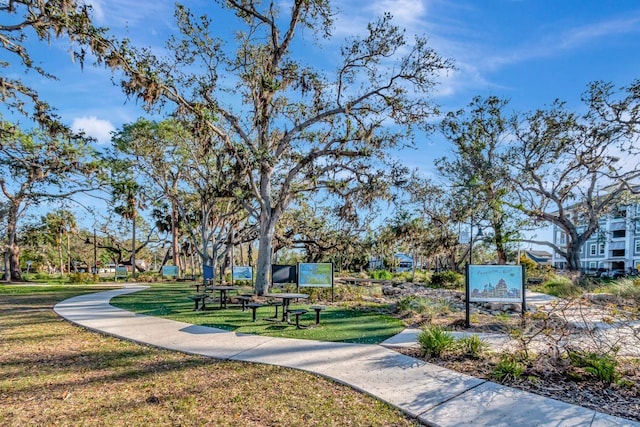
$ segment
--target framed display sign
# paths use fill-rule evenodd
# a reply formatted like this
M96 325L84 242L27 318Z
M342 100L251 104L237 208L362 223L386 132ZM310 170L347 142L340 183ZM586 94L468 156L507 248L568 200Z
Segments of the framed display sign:
M526 308L526 303L524 282L525 272L523 265L510 266L506 265L471 265L467 264L466 273L466 316L465 323L466 327L470 327L470 302L498 302L521 303L522 307L522 317L524 323Z
M214 278L214 271L213 266L204 264L203 267L203 278L206 280L213 280Z
M298 263L298 287L333 287L333 263Z
M253 277L253 271L251 266L232 266L232 277L234 281L252 281Z
M176 266L172 266L166 265L162 267L161 271L161 275L163 278L166 277L177 277L178 275L178 267Z
M272 283L297 283L296 265L279 265L275 264L271 266L272 279Z
M468 277L469 285L469 300L472 302L522 302L524 289L523 270L521 266L493 265L470 265Z

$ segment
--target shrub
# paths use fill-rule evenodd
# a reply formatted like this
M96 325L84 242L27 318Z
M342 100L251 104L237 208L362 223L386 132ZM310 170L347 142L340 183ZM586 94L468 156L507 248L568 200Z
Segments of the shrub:
M44 272L37 272L35 275L35 279L40 280L46 280L50 279L50 275L48 273Z
M456 341L452 334L451 334L439 326L434 326L430 325L423 327L422 331L418 336L418 342L423 352L426 356L439 357L447 350L451 350L455 347Z
M482 355L489 347L488 343L478 336L476 335L472 335L461 338L458 342L458 346L461 351L467 356L472 358L479 359Z
M563 278L555 278L546 282L540 287L540 291L560 298L574 297L579 296L583 293L583 289L576 285L572 283L569 279Z
M100 282L99 277L91 273L74 273L69 275L69 283L74 284L86 284Z
M521 377L525 369L525 364L512 354L502 354L500 360L496 365L490 374L490 377L500 382L503 382L509 379L517 379Z
M464 275L451 271L445 271L443 272L438 272L434 273L431 277L431 282L432 286L445 288L450 289L458 289L464 285Z
M617 371L618 364L616 358L608 354L599 354L594 352L574 351L569 351L568 355L572 365L583 370L599 380L607 384L611 384L619 379L619 375Z
M371 279L376 279L389 280L393 279L393 274L390 272L386 270L374 270L370 272Z
M142 282L153 282L157 281L161 279L161 276L157 275L159 274L154 272L150 272L146 271L148 272L142 272L137 274L136 277L137 281Z

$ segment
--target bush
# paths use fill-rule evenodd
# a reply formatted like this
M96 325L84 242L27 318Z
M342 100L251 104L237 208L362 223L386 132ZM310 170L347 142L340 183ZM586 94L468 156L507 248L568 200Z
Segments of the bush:
M98 276L91 273L74 273L69 275L69 283L74 284L85 284L96 283L100 281Z
M573 366L580 368L605 384L611 384L619 379L619 375L617 371L618 364L616 359L612 356L608 354L599 354L594 352L574 351L569 351L569 358Z
M439 326L425 326L422 331L418 336L418 342L425 356L440 357L445 351L455 349L456 341L452 334L451 334Z
M157 275L159 274L154 272L150 272L146 271L148 272L142 272L137 274L135 279L139 282L150 282L148 283L155 282L161 280L161 276Z
M37 272L35 275L35 279L40 280L46 280L50 279L50 275L48 273L44 272Z
M451 271L445 271L443 272L438 272L434 273L431 277L431 285L436 287L440 287L448 289L458 289L464 285L464 275Z
M476 335L472 335L461 338L458 342L458 346L461 351L467 356L475 359L479 359L482 355L489 347L488 343L478 336Z
M490 374L491 378L501 382L511 379L517 379L521 377L525 369L525 364L512 354L505 354L501 356L500 361L496 365Z
M372 279L376 279L389 280L393 279L393 274L390 272L386 270L374 270L370 272L370 276Z
M569 279L563 278L555 278L545 282L542 286L536 289L541 292L561 298L576 297L582 295L583 291L582 288L572 283Z

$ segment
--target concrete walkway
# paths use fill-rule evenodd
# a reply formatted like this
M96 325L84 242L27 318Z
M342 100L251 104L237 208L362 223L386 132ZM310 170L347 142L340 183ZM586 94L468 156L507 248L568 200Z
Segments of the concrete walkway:
M308 371L328 377L385 401L425 424L437 426L635 426L640 427L637 423L464 375L398 353L383 346L326 342L247 335L159 318L139 315L113 307L108 302L115 296L135 292L145 288L140 286L128 286L120 289L75 297L57 304L54 309L59 315L76 324L122 338L173 350L220 359L270 364Z

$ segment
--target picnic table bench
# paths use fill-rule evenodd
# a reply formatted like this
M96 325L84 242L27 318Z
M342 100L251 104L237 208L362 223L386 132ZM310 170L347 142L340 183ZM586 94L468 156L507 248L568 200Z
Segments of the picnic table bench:
M255 322L256 322L256 314L257 308L262 307L265 305L257 302L250 302L246 304L246 308L253 310L252 311L252 321Z
M205 310L206 306L206 301L209 297L208 295L202 294L198 294L194 295L190 295L188 298L194 301L194 311L203 310ZM199 309L199 307L200 302L201 303L201 307Z
M308 328L308 326L302 325L300 324L299 319L301 315L305 314L309 311L305 309L294 309L290 310L287 310L286 315L286 319L287 323L291 323L289 315L294 315L295 317L295 324L297 329L304 329Z

